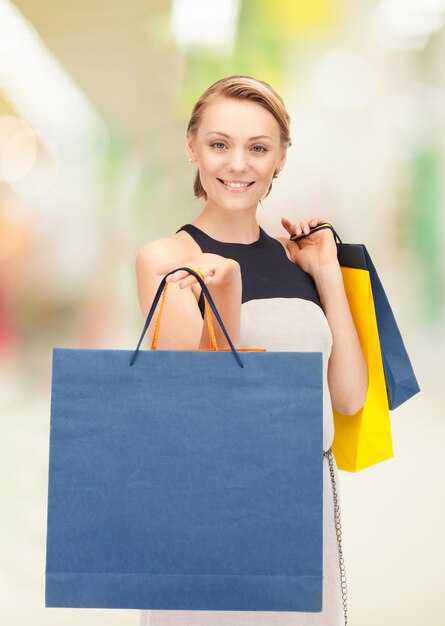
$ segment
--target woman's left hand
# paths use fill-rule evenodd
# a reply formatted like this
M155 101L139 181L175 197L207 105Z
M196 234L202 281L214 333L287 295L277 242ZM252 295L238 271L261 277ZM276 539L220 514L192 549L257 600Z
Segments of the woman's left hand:
M287 246L291 256L291 260L312 276L323 266L332 266L339 265L337 257L337 246L332 231L327 228L317 231L315 231L308 236L296 241L287 240ZM305 220L294 223L290 222L287 218L282 217L281 221L283 226L289 235L298 234L309 234L310 228L327 221L318 217L310 217Z

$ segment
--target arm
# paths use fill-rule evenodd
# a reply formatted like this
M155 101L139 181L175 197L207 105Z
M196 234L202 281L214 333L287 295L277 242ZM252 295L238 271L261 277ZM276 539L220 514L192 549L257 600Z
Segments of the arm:
M322 306L330 326L333 337L333 344L328 366L328 381L333 408L338 412L345 415L353 415L362 408L366 401L368 385L368 370L351 314L344 288L340 265L336 262L320 266L313 276Z
M158 344L158 349L173 350L189 350L206 349L210 347L207 324L201 315L196 297L189 285L194 278L190 273L186 279L175 281L181 272L171 275L175 280L169 283L162 318ZM139 304L144 317L146 317L163 274L174 268L186 264L198 266L202 256L191 259L177 243L169 239L160 239L147 244L140 249L136 258L136 275ZM219 284L207 285L213 298L230 337L235 346L239 343L241 301L241 279L238 263L219 257L214 260L220 269L219 275L226 277L230 272L230 279ZM212 312L216 339L218 347L225 348L229 346ZM158 303L148 329L152 338L160 303ZM180 287L186 280L186 286ZM156 273L161 268L162 274Z
M240 334L241 300L242 292L240 280L239 284L232 284L210 287L209 285L209 290L228 334L235 348L239 347ZM212 311L211 316L215 333L216 342L219 348L228 348L230 347L220 326ZM207 321L205 320L203 325L203 329L199 348L209 348L210 344Z
M333 343L328 365L328 381L333 408L339 413L346 415L354 415L363 407L366 401L368 386L368 371L367 366L352 317L344 288L342 273L337 256L337 248L334 237L328 230L319 230L297 242L285 240L292 261L296 262L305 271L312 275L333 337ZM310 234L310 227L326 221L319 217L309 218L293 224L289 219L282 217L282 224L289 234Z

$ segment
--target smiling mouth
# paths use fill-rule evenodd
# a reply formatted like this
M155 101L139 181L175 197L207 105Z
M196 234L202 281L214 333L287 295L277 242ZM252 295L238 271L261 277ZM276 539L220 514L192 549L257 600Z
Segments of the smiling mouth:
M251 186L256 182L254 180L246 185L242 184L243 185L239 187L230 185L226 185L222 179L217 178L217 180L223 184L226 188L233 189L240 189L238 190L246 189Z

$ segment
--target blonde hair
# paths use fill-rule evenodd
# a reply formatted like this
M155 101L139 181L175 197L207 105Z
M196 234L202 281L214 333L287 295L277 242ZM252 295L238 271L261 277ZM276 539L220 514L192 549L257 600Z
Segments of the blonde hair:
M220 97L252 101L261 105L273 115L277 121L280 129L280 138L282 146L290 147L292 144L290 136L290 117L286 110L283 100L277 92L267 83L249 76L241 75L233 75L220 79L208 87L196 103L193 108L187 130L187 135L196 137L197 131L206 107ZM193 187L195 197L207 199L207 195L201 183L199 172L197 170ZM272 188L272 181L268 190L264 198L268 196ZM274 171L273 179L277 177L278 172Z

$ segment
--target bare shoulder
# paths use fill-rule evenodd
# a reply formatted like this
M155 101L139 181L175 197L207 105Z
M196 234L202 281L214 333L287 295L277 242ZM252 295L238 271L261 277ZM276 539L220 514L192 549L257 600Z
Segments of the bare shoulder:
M181 253L181 249L174 237L166 237L150 241L143 245L137 252L137 260L142 261L146 261L159 259L161 260L174 254L175 256Z
M196 253L191 244L190 239L184 238L180 232L175 235L150 241L143 245L138 251L136 257L136 266L151 264L164 264L170 262L181 261L191 256Z
M145 310L149 293L154 292L155 288L162 279L162 274L157 274L158 268L165 266L169 267L185 265L188 262L201 254L201 250L191 236L184 231L179 231L175 235L150 241L145 244L138 250L135 263L136 277L138 285L138 290L141 303L141 307ZM191 292L197 301L199 298L201 289L199 283L193 283L186 292L185 296ZM177 291L180 288L175 285L173 291Z
M286 252L288 258L291 259L290 253L288 247L288 243L289 239L285 237L276 237L275 239L280 242L283 246Z
M187 265L193 259L186 242L181 241L178 236L171 236L150 241L142 246L136 254L136 279L138 300L142 314L146 318L165 274L175 268ZM158 349L196 349L201 337L203 325L203 318L197 305L199 284L196 282L186 289L181 289L178 283L169 283L168 305L163 309L163 336L158 338ZM155 310L160 311L160 302L158 302L148 328L149 333L153 338L157 322L157 314Z

